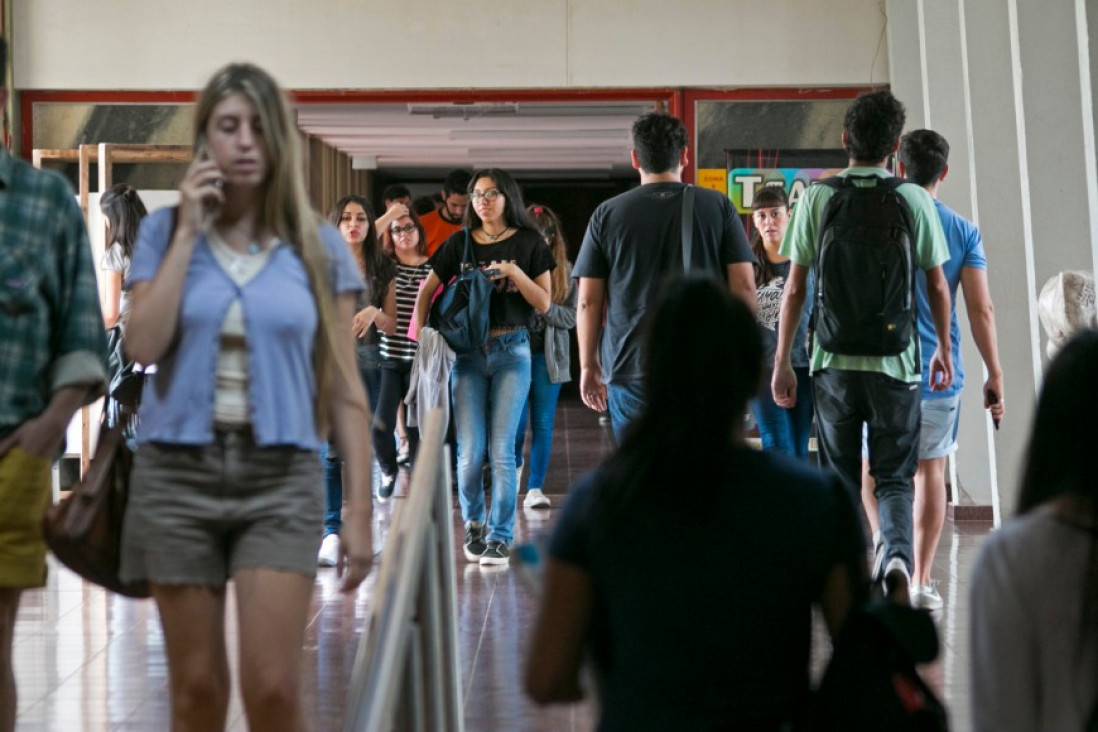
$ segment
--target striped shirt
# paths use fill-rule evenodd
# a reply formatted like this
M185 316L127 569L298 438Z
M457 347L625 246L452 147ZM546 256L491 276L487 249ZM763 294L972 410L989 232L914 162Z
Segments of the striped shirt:
M417 343L407 336L419 288L432 269L426 262L418 266L410 266L397 262L395 281L397 320L395 334L380 333L380 352L383 359L388 360L410 362L414 359Z
M53 173L37 170L0 146L0 431L6 431L43 412L54 392L66 386L90 385L88 399L101 395L106 385L106 336L100 308L92 254L81 213L65 180Z

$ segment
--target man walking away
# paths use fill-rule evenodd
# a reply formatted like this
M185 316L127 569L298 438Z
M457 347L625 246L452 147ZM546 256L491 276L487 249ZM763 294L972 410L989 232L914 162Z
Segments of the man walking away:
M960 332L956 315L956 294L959 286L963 292L972 335L988 373L982 392L984 403L997 425L1004 415L1003 376L998 355L994 309L987 283L987 263L981 235L976 226L947 207L937 197L939 185L948 175L949 143L937 132L923 129L907 133L900 140L898 173L905 179L923 187L932 197L945 234L950 258L942 267L951 297L950 346L955 375L951 387L934 391L929 381L929 359L937 344L924 277L917 278L917 323L921 346L924 376L921 393L921 419L918 464L914 479L914 570L911 592L912 605L933 610L942 607L942 599L931 576L931 569L946 515L945 473L948 456L956 450L960 398L964 383L960 346ZM863 480L862 499L872 530L877 528L877 508L872 479Z
M814 266L816 279L816 326L811 358L821 460L845 478L854 498L859 487L863 424L867 428L870 471L876 481L881 540L877 547L872 576L895 602L908 603L912 558L912 479L916 469L920 414L920 358L912 295L914 267L925 271L929 304L940 346L929 359L929 382L933 390L947 389L952 379L952 362L948 346L949 292L941 265L949 259L945 239L931 196L919 186L895 181L885 166L897 149L905 118L904 106L888 91L860 95L847 110L841 139L850 164L836 179L808 187L795 210L780 252L792 260L779 320L779 339L772 380L773 397L778 406L792 407L796 400L796 378L790 359L792 341L804 307L806 274Z
M581 371L580 388L584 403L600 413L609 410L615 439L620 443L627 425L640 413L644 400L642 385L645 359L639 334L641 325L666 276L682 272L683 199L686 186L682 181L682 171L688 160L688 137L681 120L663 113L649 113L638 118L633 126L632 166L639 171L641 186L602 203L592 215L572 275L578 278L577 327ZM726 196L712 190L693 188L692 271L708 272L726 281L733 292L755 309L754 258L739 219ZM686 388L705 388L701 385L682 385Z

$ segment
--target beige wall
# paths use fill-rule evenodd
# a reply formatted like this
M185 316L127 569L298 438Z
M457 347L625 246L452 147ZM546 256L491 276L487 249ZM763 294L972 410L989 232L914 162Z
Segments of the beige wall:
M889 81L888 57L881 0L545 0L371 2L359 0L13 0L14 81L17 89L190 89L199 86L214 69L231 60L250 60L269 68L285 87L298 89L483 88L702 86L814 86L879 84Z

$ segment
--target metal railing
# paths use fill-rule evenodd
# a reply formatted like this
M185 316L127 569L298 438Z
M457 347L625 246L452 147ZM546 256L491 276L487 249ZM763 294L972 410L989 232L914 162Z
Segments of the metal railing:
M344 730L348 732L385 732L392 730L461 732L463 728L457 636L456 594L449 458L444 442L445 426L440 409L430 412L423 428L407 499L397 504L381 560L373 598L360 641L350 687Z

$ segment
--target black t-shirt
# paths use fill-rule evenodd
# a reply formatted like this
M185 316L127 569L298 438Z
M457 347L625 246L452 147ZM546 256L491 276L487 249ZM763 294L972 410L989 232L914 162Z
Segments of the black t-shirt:
M556 266L550 250L536 231L520 228L514 235L495 243L482 244L472 240L473 255L480 270L492 269L497 263L508 261L516 263L532 280ZM525 327L533 310L509 277L494 281L495 288L490 299L490 328ZM462 229L448 238L428 261L431 268L444 284L460 273L464 254L466 230Z
M572 276L606 280L607 311L601 344L601 365L605 382L638 381L643 378L644 363L640 348L640 327L649 306L653 304L666 275L682 272L682 183L667 182L643 185L602 203L592 215ZM713 190L695 188L692 260L694 269L710 272L725 281L728 264L755 262L741 223L728 198Z
M581 571L593 583L594 597L589 638L593 660L603 679L599 730L776 729L779 721L797 718L808 704L812 606L818 600L833 567L864 564L864 543L853 503L840 478L784 456L733 448L711 467L715 489L691 499L704 505L675 509L637 491L635 500L647 508L629 513L628 528L608 526L597 499L607 488L597 470L581 478L572 489L552 537L549 551L551 558ZM686 561L652 536L686 536L694 560Z

